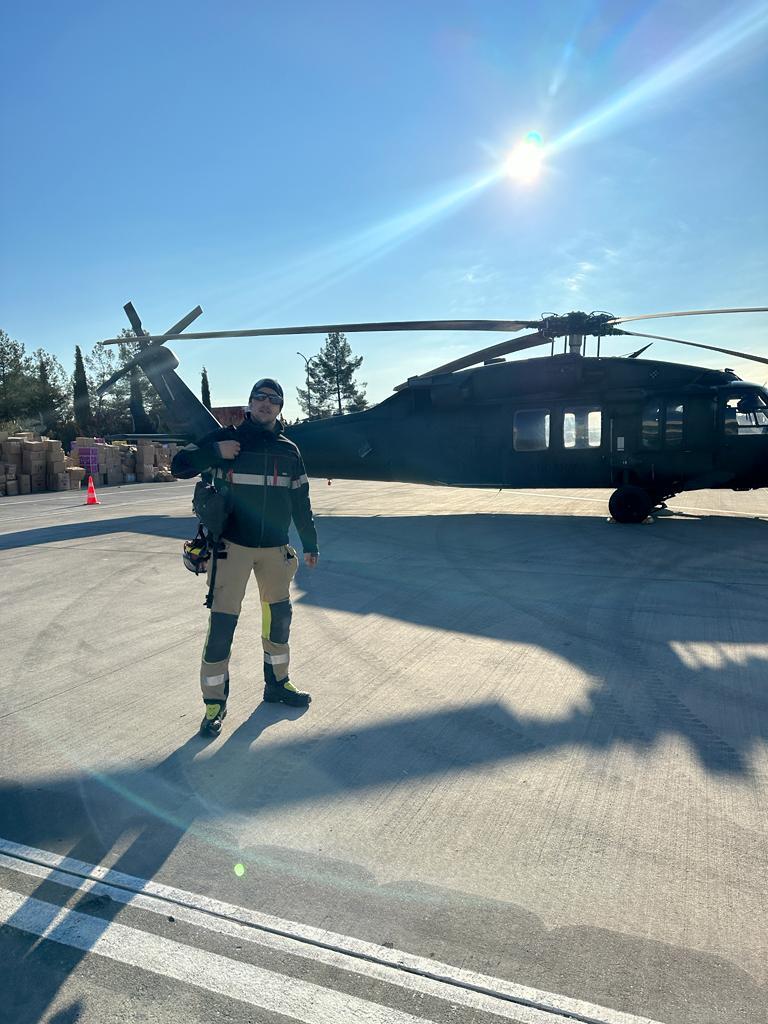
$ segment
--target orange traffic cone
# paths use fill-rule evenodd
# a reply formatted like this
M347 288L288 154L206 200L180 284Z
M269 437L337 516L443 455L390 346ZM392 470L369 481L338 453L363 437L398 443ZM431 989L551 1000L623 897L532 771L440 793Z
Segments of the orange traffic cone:
M88 481L87 496L86 505L99 505L100 501L97 498L92 476L89 476Z

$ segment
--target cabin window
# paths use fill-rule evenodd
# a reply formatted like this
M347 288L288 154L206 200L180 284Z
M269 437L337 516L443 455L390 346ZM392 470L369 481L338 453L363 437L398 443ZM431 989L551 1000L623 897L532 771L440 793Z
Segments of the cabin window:
M566 449L579 449L600 447L601 441L601 426L602 414L600 409L584 407L564 411L563 424L563 444Z
M666 402L665 429L665 447L678 447L682 446L683 440L683 418L684 410L683 403L672 401Z
M513 446L515 451L532 451L548 449L550 441L550 411L543 409L529 409L527 410L518 410L514 416L513 439Z
M641 442L643 448L658 448L661 434L661 404L657 401L650 401L644 407L642 413Z
M742 436L743 435L768 434L768 406L763 396L756 392L730 397L725 403L724 429L726 434Z

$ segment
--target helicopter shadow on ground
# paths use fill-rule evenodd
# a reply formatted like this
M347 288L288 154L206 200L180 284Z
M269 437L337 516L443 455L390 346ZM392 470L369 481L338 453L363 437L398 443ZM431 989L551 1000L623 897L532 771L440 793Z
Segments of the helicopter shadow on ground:
M205 894L223 897L222 865L241 857L229 821L397 784L405 777L415 781L510 762L576 745L599 754L619 742L648 754L664 735L681 735L711 775L749 777L751 751L768 738L768 705L763 688L768 593L764 585L766 522L738 519L665 520L645 527L623 528L592 517L493 515L400 517L320 517L323 561L317 573L301 572L296 593L296 623L300 630L302 606L376 617L380 633L389 619L450 635L449 650L473 639L494 641L501 654L489 696L454 707L440 704L446 686L475 689L477 680L456 677L453 656L422 688L428 710L364 726L263 745L260 738L274 723L301 713L262 705L220 742L212 759L199 757L207 742L195 736L155 766L35 780L0 786L0 836L98 864L119 851L110 868L150 880L159 874L183 839L187 857L194 856ZM515 651L522 645L539 648L582 670L590 678L586 702L557 718L515 713L506 699L529 685L515 673ZM305 919L301 899L307 871L338 900L335 884L349 885L348 866L335 882L338 866L292 861L285 851L256 847L250 858L259 865L259 906L283 916ZM33 970L17 1015L20 1024L39 1021L85 953L69 949L60 954L58 970L42 971L40 941L15 930L17 960ZM188 535L188 519L141 517L91 525L88 536L131 531L176 538ZM360 879L343 898L353 907L378 898L384 918L393 909L371 879ZM68 905L103 920L105 930L123 908L115 902L95 904L83 893ZM60 887L46 878L29 895L56 908L63 898ZM521 934L552 940L530 914L520 921ZM707 664L698 645L717 646L722 661ZM382 680L391 687L394 659L381 659ZM740 659L728 661L729 641L743 646ZM728 978L727 988L744 990L744 978ZM444 896L446 908L456 908L455 897ZM353 633L337 642L358 644ZM413 896L415 914L423 894ZM575 979L572 992L585 994Z
M768 647L768 521L739 518L671 518L627 528L598 517L506 515L437 515L408 517L322 517L323 571L299 577L298 622L303 605L407 622L430 631L448 632L456 636L455 654L461 654L463 637L472 636L504 641L506 652L494 652L494 686L501 699L527 687L514 668L520 645L540 648L582 670L591 679L587 706L545 723L530 717L520 726L531 741L545 749L571 742L598 748L619 741L647 748L671 733L684 737L708 771L737 775L749 772L749 754L768 739L768 701L764 688ZM454 656L449 656L435 687L475 686L473 678L456 678Z
M707 768L718 773L745 774L751 749L768 736L764 688L768 603L766 540L768 523L763 519L665 516L647 525L625 527L594 516L501 514L318 517L323 552L320 570L312 574L301 568L295 602L300 623L301 605L407 622L455 636L458 651L464 636L498 640L509 646L497 672L499 698L525 684L515 673L515 651L522 645L538 647L581 669L593 682L587 697L591 708L545 724L527 719L524 730L543 747L573 742L596 746L622 741L648 746L671 732L684 736ZM0 534L0 550L129 533L182 540L195 532L194 517L143 515ZM474 685L473 678L456 678L452 655L436 688ZM390 674L399 659L397 648L381 664L382 675ZM353 649L360 643L354 632L337 636L337 642ZM360 649L360 656L369 661L376 651Z

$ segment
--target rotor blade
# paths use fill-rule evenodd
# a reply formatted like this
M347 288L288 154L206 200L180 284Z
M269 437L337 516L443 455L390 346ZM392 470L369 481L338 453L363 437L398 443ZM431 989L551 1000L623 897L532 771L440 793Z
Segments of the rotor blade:
M724 309L669 312L626 317L613 318L609 323L621 323L638 320L657 318L718 314L756 312L768 312L768 307L753 307L749 308L734 308Z
M504 342L471 353L412 378L408 381L395 387L395 391L402 390L415 380L427 378L437 374L446 373L466 368L484 360L531 348L543 344L550 344L552 340L536 332L519 339L510 339Z
M166 335L179 334L196 319L203 313L202 308L198 305L178 322L166 331Z
M321 334L335 332L347 332L422 331L448 331L453 330L514 332L525 328L538 326L537 322L498 320L428 320L392 322L319 325L281 328L270 328L212 332L189 333L182 336L171 334L145 336L144 341L159 342L174 340L192 340L306 334ZM122 339L105 339L101 344L118 344Z
M622 331L623 334L644 338L648 338L676 343L692 347L696 347L753 361L768 364L768 358L762 357L752 354L699 343L695 343L674 338L660 336L656 336L629 331Z
M119 380L128 374L133 367L140 364L138 356L135 356L107 380L97 388L96 394L100 397L104 394ZM178 334L203 313L202 308L198 305L168 330L167 334ZM123 307L135 332L139 335L143 329L139 317L130 301ZM125 341L129 339L119 339Z
M142 352L133 357L109 378L96 388L96 395L99 397L103 396L114 384L128 374L134 366L140 365L139 359L145 354Z
M146 340L150 340L154 343L157 336L153 336L151 340L144 334L144 330L140 319L131 301L129 301L123 307L136 336ZM164 335L175 335L179 334L196 319L203 313L202 308L198 305L181 319L166 331Z
M144 336L144 333L141 321L131 301L129 301L123 307L133 330L136 336L140 337Z

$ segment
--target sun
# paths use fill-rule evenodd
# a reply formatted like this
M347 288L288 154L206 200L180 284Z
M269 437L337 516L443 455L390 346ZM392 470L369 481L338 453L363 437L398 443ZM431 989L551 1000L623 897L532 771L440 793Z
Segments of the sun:
M543 168L543 141L539 132L531 131L524 138L511 152L504 165L505 173L511 178L521 184L531 184L539 178Z

